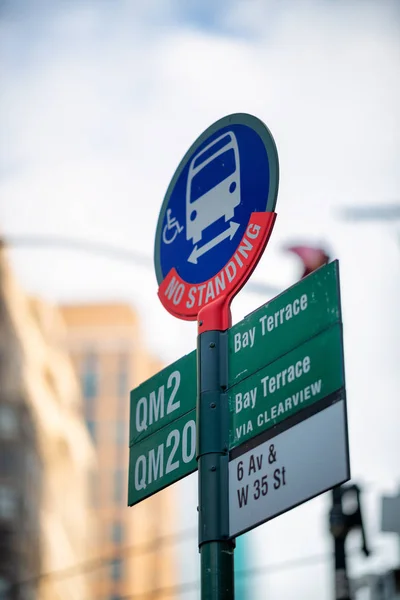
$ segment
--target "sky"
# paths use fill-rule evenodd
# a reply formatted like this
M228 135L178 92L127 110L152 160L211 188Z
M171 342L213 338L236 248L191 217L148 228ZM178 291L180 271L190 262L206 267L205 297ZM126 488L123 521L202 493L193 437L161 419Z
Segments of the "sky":
M144 258L143 264L59 249L13 248L9 258L24 289L54 302L127 301L141 314L144 345L169 363L196 347L196 325L172 318L159 303L152 259L156 223L165 191L182 156L197 137L214 121L233 112L253 113L267 124L277 144L280 166L280 184L276 210L278 215L271 242L250 281L282 291L297 280L301 265L284 247L299 242L325 245L340 262L352 480L364 485L368 535L377 552L367 561L355 556L349 561L352 574L378 570L397 561L398 539L380 533L380 495L394 493L400 486L399 392L400 270L399 222L353 223L341 219L341 207L400 203L400 8L397 1L285 0L229 0L195 2L191 0L100 0L93 2L51 0L2 0L0 8L0 230L6 239L24 235L63 236L125 248ZM328 495L322 496L250 532L254 567L331 551L331 540L327 533ZM317 598L330 599L331 565L328 561L290 571L275 571L255 578L269 598ZM250 284L233 303L234 323L265 302L271 296L249 291ZM177 485L177 493L191 502L184 522L196 523L194 476ZM185 570L188 578L196 577L197 548L191 549L193 568ZM360 547L356 534L349 541L349 548Z

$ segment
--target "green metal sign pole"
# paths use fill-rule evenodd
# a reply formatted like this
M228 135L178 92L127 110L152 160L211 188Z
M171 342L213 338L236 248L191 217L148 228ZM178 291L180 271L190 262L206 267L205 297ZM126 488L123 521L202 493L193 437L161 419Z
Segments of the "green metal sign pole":
M229 421L228 398L226 391L228 384L228 332L212 329L198 334L197 371L198 395L197 400L197 450L199 493L199 549L201 561L201 600L234 600L234 540L229 540L229 491L228 480L229 458ZM199 330L206 329L205 318L199 315Z

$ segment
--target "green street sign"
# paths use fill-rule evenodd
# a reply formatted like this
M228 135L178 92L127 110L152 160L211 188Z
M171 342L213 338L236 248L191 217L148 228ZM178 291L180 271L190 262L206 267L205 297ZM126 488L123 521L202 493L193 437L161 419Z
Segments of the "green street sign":
M337 260L319 269L252 313L228 331L229 349L228 388L232 386L269 364L276 359L335 323L341 321L339 282L339 266Z
M132 506L144 499L185 477L197 469L196 452L196 411L192 410L156 432L130 447L129 464L128 499L128 505Z
M230 414L230 436L229 445L231 449L254 437L306 407L326 397L344 385L343 349L342 342L342 325L337 324L291 351L230 389L228 395Z
M342 344L338 262L335 261L319 269L252 313L227 332L229 349L228 388L230 411L230 450L252 438L298 411L325 397L343 386ZM131 391L130 422L130 460L128 501L131 506L196 470L195 441L197 381L196 352L195 349Z
M196 351L192 351L167 367L130 392L130 446L149 436L191 410L195 408L197 388L196 375Z

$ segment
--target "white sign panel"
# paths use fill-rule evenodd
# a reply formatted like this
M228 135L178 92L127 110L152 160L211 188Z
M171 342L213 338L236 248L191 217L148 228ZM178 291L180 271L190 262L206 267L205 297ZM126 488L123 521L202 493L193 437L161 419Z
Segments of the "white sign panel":
M236 457L229 462L229 510L230 536L234 537L349 479L349 469L345 402L340 401L304 420L285 431Z

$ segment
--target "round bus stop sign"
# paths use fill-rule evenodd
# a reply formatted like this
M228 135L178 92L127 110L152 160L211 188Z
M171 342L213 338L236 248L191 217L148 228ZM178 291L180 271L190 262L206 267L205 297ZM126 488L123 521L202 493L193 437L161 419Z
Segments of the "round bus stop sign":
M160 213L156 232L154 260L159 289L158 294L162 303L169 312L178 318L194 320L205 306L220 298L231 298L244 284L254 269L268 241L274 222L279 176L278 156L274 140L268 128L256 117L246 114L234 114L222 118L207 129L193 144L180 163L167 190Z

